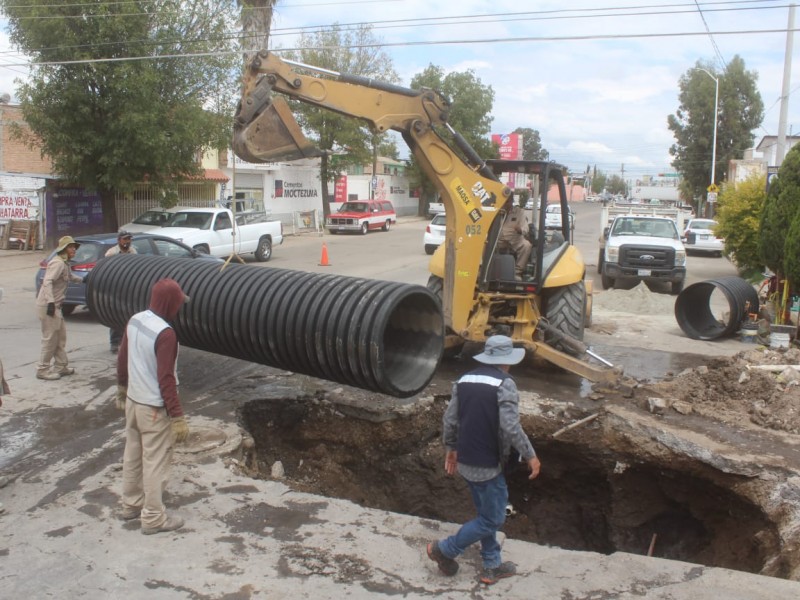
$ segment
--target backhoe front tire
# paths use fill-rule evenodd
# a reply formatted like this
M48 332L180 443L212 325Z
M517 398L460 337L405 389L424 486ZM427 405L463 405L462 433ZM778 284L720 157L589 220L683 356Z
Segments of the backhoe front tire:
M550 324L564 334L581 341L584 337L586 301L586 293L584 281L554 289L551 291L546 291L544 311L545 316ZM561 343L552 336L545 335L545 342L549 344L556 349L572 355L577 354L568 344Z
M428 280L426 287L436 296L441 307L442 304L443 292L443 279L435 275L431 275ZM445 348L443 356L445 358L452 358L460 354L464 345L465 341L461 340L464 342L449 348ZM446 335L454 335L454 332L447 326L446 331Z

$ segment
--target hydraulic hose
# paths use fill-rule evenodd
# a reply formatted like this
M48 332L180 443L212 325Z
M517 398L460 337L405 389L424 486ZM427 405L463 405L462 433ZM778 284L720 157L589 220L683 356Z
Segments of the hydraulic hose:
M392 282L233 264L220 271L220 263L202 259L193 260L137 255L122 255L99 261L87 279L87 304L105 326L122 329L132 315L147 308L152 285L162 278L174 278L192 300L182 307L173 325L180 342L186 346L400 397L417 394L430 382L442 356L444 324L438 299L426 287Z

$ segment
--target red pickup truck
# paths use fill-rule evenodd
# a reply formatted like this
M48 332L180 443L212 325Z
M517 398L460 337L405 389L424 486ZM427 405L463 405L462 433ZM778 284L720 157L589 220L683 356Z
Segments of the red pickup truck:
M380 229L388 232L392 224L396 224L396 214L391 202L384 200L355 200L344 202L337 212L330 214L326 219L326 227L331 234L336 234L340 232L358 232L364 235L370 231Z

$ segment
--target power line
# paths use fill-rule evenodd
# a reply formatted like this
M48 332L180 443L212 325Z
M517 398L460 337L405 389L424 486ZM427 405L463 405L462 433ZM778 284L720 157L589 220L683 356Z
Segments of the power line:
M710 41L719 60L723 69L723 71L727 63L723 58L718 46L711 32L702 10L698 1L695 0L695 3L706 30L708 33Z
M347 48L365 48L410 47L444 45L466 45L508 43L529 43L636 39L658 39L705 36L706 32L674 32L672 33L623 34L555 36L531 36L477 39L461 39L387 43L381 42L351 45ZM140 56L105 58L99 58L64 61L49 61L18 63L10 63L8 67L50 66L120 62L146 60L156 60L231 55L260 51L261 47L237 50ZM784 33L788 31L800 31L800 27L791 30L783 29L742 30L715 32L715 35L754 35ZM316 46L308 47L283 48L275 52L310 50L333 50L341 47Z

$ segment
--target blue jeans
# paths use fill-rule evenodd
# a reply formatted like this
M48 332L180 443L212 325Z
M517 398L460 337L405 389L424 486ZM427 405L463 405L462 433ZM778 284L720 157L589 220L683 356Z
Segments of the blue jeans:
M482 482L467 482L471 492L474 504L477 510L477 517L463 525L456 534L439 542L440 549L447 558L455 558L461 554L473 543L480 542L483 567L487 569L495 568L501 564L501 548L496 538L496 533L505 522L505 511L508 499L508 492L505 479L502 473L493 479Z

